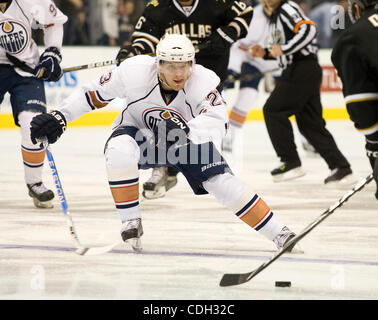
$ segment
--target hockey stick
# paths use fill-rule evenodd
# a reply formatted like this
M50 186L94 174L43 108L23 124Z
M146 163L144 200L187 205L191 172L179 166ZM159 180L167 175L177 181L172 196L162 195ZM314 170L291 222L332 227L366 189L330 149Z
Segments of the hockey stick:
M267 261L262 264L257 268L254 271L242 274L224 274L220 282L220 286L224 287L242 284L250 280L266 268L272 263L277 260L280 256L286 252L291 248L303 238L317 226L329 216L338 208L342 206L348 199L365 186L373 179L373 174L371 174L365 178L355 185L355 187L339 199L335 204L331 206L323 213L303 230L293 238L280 250L276 253Z
M237 81L248 81L253 80L253 79L258 77L262 77L266 74L267 74L280 70L280 68L276 68L274 69L268 70L264 72L256 72L248 74L244 74L239 77L236 77L231 74L228 75L225 81L231 83L233 83Z
M83 65L76 66L64 68L62 70L63 73L81 70L97 68L116 64L120 61L116 59L113 60L109 60L100 62L96 62ZM36 76L35 71L36 70L28 66L25 62L20 60L17 58L9 54L7 54L8 59L17 67L24 71L34 75ZM41 77L45 71L45 70L46 69L42 68L38 77Z
M118 62L118 60L107 60L109 61L96 62L78 66L69 67L62 69L63 73L81 70L88 69L90 69L102 67L117 64Z
M86 247L82 246L75 230L72 218L68 210L68 206L62 186L55 163L54 159L51 152L50 148L46 139L43 139L42 142L44 146L46 151L46 155L52 172L54 182L57 190L57 194L59 198L62 210L67 219L67 223L69 228L70 234L75 243L76 247L75 253L82 255L96 255L105 253L110 251L121 242L119 241L109 245L98 247Z

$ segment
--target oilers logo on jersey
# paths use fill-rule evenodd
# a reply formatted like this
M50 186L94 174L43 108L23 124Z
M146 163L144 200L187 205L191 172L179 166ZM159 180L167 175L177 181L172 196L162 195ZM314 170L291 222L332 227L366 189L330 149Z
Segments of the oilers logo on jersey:
M20 21L12 20L6 20L0 22L0 46L10 53L15 55L23 52L28 45L28 43L30 40L30 36L27 29Z
M160 121L171 118L171 117L180 119L183 123L186 123L187 121L183 116L176 111L175 110L159 107L154 107L145 110L142 115L143 121L146 127L154 131L154 130Z

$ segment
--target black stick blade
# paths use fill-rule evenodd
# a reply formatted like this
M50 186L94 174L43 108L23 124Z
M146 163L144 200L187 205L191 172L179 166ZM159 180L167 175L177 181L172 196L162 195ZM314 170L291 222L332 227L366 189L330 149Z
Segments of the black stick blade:
M222 287L237 285L247 282L250 278L250 273L246 273L244 274L224 274L221 280L219 285Z
M345 202L358 191L360 190L371 181L373 180L373 174L371 174L359 182L356 186L337 201L334 205L330 207L311 223L303 230L297 235L288 242L282 249L277 252L268 260L259 266L258 268L251 272L242 274L224 274L220 282L220 286L224 287L242 284L250 280L266 268L275 261L284 253L291 250L296 244L317 226L330 215Z

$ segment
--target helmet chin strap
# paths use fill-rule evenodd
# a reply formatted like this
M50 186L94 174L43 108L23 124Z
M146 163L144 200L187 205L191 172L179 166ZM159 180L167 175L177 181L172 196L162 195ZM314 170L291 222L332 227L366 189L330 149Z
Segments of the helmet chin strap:
M167 82L165 79L165 78L161 72L159 72L158 75L158 77L160 81L166 88L166 90L174 90Z

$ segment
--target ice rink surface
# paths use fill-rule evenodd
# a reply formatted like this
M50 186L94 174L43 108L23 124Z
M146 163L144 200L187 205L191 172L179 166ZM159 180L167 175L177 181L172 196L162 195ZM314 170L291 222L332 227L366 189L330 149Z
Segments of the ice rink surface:
M142 239L144 249L142 254L136 254L124 243L108 253L96 256L79 256L74 253L74 247L58 199L54 198L54 209L35 209L24 184L19 130L0 130L0 217L0 299L71 299L244 300L353 299L378 300L378 201L374 199L375 186L372 182L351 198L300 242L305 254L286 254L245 285L230 287L218 287L223 273L250 272L268 259L276 250L274 244L247 226L209 195L195 196L181 174L177 185L163 199L141 201L144 232ZM298 233L346 193L351 187L326 187L322 182L330 172L321 158L307 156L301 147L299 136L295 136L306 176L289 182L273 183L269 172L278 164L263 122L248 122L236 148L239 156L228 160L236 174L251 185L267 202L278 217ZM52 148L53 154L79 238L84 245L97 246L108 244L120 239L119 231L121 224L114 207L107 181L103 149L110 132L110 128L70 128ZM350 121L329 121L328 126L340 148L351 163L357 180L361 180L371 172L364 150L364 137L355 131ZM49 166L46 161L44 171L44 183L56 193ZM276 288L273 284L277 281L291 281L291 288ZM151 171L142 171L140 177L140 187L148 178Z

